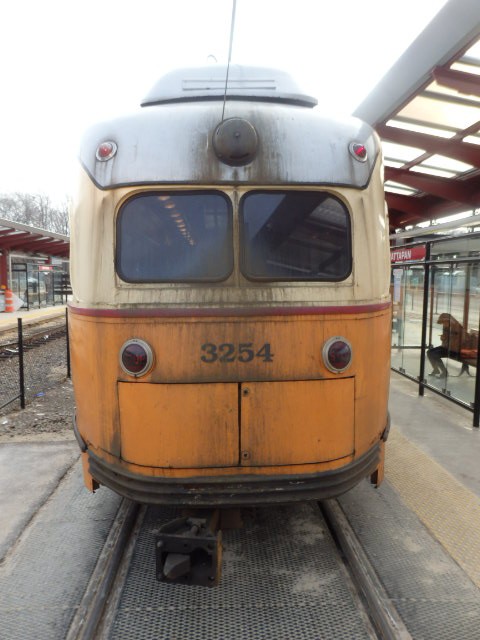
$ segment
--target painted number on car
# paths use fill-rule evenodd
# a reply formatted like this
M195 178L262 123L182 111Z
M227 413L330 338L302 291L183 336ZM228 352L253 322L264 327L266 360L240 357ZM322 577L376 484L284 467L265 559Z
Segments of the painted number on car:
M223 343L218 345L213 343L206 343L201 346L202 355L200 359L206 363L221 362L225 362L229 363L237 361L244 363L250 362L257 358L265 362L272 362L274 355L271 350L271 345L268 343L263 344L260 348L255 347L253 343L241 343L237 345L230 343Z

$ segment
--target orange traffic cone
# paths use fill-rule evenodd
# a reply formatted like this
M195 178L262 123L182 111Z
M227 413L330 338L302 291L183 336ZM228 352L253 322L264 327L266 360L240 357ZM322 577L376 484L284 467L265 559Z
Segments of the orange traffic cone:
M13 293L10 289L5 289L5 312L14 312L14 304Z

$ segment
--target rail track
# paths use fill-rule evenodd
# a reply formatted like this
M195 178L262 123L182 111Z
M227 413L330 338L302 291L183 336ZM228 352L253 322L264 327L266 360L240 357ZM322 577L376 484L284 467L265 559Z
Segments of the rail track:
M147 507L123 500L110 533L84 596L70 627L66 640L111 640L122 637L137 638L154 637L158 638L183 637L227 638L233 636L227 631L230 618L240 617L235 637L288 638L376 638L391 640L411 640L411 636L384 590L339 504L335 499L306 507L294 507L289 521L289 509L258 510L243 536L246 541L260 532L261 548L257 557L255 544L249 545L255 550L249 556L234 538L225 537L225 562L228 566L224 583L214 588L158 584L155 580L153 538L150 542L151 569L145 576L145 564L148 560L148 544L152 527L163 517L161 508ZM275 628L277 616L281 619L282 606L294 610L301 611L302 619L315 611L318 627L315 631L315 623L304 627L288 617L283 635ZM277 535L285 520L285 536L291 548L291 556L277 562L262 555L262 547L270 550L275 546L282 546L282 536ZM254 623L256 609L261 609L262 617L252 633L239 611L253 606L251 617ZM192 633L192 622L197 608L200 615L211 617L207 632L200 622ZM174 619L184 618L182 634L174 633ZM326 547L321 553L327 565L323 565L312 545ZM251 599L242 595L242 587L258 591ZM278 593L274 599L266 595L265 584ZM332 574L344 590L341 596L338 585L332 588ZM277 575L286 580L283 587L278 587ZM326 618L322 633L321 616ZM290 539L296 530L298 539ZM237 562L239 548L242 562ZM294 579L288 588L288 581L292 575ZM267 538L272 527L272 540Z
M366 603L369 614L373 622L378 635L383 640L411 640L411 636L399 614L391 603L389 598L375 571L365 553L358 538L349 523L337 500L329 500L320 504L321 510L334 538L346 560L350 572L357 587Z
M25 350L41 347L50 341L60 338L65 337L66 333L66 326L64 320L61 324L57 323L54 325L43 326L32 329L27 326L24 330L23 339L23 346ZM0 336L0 357L1 359L18 357L19 349L18 331L9 331Z

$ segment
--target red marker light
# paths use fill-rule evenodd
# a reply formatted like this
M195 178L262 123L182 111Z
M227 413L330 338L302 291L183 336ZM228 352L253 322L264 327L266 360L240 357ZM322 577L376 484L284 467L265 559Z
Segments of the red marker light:
M349 150L353 157L357 160L364 163L367 159L367 150L364 144L353 142L349 146Z
M115 155L117 150L117 144L111 141L105 141L98 145L96 152L96 156L97 160L102 161L107 161Z

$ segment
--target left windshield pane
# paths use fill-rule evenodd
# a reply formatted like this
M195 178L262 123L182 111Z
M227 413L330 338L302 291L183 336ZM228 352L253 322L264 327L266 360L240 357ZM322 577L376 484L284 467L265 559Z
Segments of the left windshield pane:
M228 278L233 268L232 219L231 203L227 196L218 192L156 192L133 197L122 206L117 217L116 258L116 270L120 277L127 282L174 282L219 281Z

